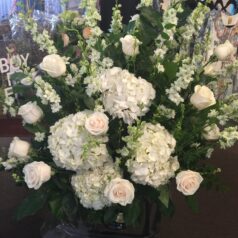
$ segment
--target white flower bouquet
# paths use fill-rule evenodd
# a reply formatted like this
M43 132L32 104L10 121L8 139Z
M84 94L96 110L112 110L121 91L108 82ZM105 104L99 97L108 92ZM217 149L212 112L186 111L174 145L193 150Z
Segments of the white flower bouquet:
M199 3L195 10L183 11L184 1L174 0L165 9L157 11L152 8L152 1L141 1L138 7L138 12L127 25L123 25L119 4L114 7L111 28L108 33L102 32L98 26L100 19L95 0L85 0L81 3L85 9L84 16L69 11L62 13L54 40L50 39L46 30L39 32L33 19L22 15L26 30L30 32L34 40L47 55L39 66L31 69L25 65L11 77L14 82L13 92L21 96L16 103L13 96L6 96L3 100L3 112L22 117L24 127L33 134L31 144L15 137L10 146L8 158L3 158L1 163L2 169L11 170L17 183L25 184L33 191L19 208L16 215L18 219L34 214L46 204L59 220L75 220L80 217L92 221L114 221L117 215L123 211L125 223L137 223L143 213L141 203L148 201L155 203L161 212L171 212L172 202L170 198L169 185L176 182L178 191L184 194L190 205L200 185L205 186L217 185L216 176L222 170L209 166L206 162L215 147L219 146L224 149L233 146L238 139L238 128L235 124L238 119L238 97L234 94L219 99L212 88L217 79L216 75L208 66L233 54L233 48L227 43L217 49L208 61L204 56L204 51L208 50L209 40L209 31L201 42L198 37L210 8ZM223 70L228 74L232 67L237 67L237 62ZM224 53L223 49L227 44L230 50Z

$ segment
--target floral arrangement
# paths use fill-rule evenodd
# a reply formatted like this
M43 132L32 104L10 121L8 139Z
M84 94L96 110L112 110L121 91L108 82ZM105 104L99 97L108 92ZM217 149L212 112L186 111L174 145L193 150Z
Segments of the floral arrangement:
M18 184L25 184L33 191L18 209L16 215L18 219L35 213L46 205L59 220L75 220L79 217L93 221L113 221L119 212L123 212L126 223L131 224L139 220L143 211L142 203L146 200L157 204L160 212L171 213L172 203L169 191L170 183L176 183L178 191L184 194L190 205L194 204L196 192L201 185L205 187L217 186L217 174L222 170L206 164L215 147L219 146L223 149L233 146L238 139L238 129L235 125L238 118L238 97L234 94L221 98L217 97L215 87L218 73L211 68L214 62L225 60L233 55L234 51L228 42L217 47L209 61L204 58L204 51L208 51L209 39L208 31L202 41L197 40L209 9L205 4L198 4L195 10L185 9L183 1L173 0L170 6L165 6L159 11L152 9L152 1L142 0L138 7L138 14L132 17L128 25L123 25L119 5L114 6L111 28L108 33L102 32L98 26L100 19L95 0L83 0L82 7L86 9L84 16L68 11L63 13L53 40L46 31L40 32L32 18L20 14L25 23L25 29L30 32L34 40L46 55L39 66L30 69L27 65L21 65L21 71L11 76L14 82L13 90L17 95L17 100L9 96L3 99L3 112L22 117L24 127L33 135L31 143L15 137L10 145L8 158L2 158L1 167L6 170L11 170L13 177ZM237 61L230 65L221 73L227 74L237 67Z

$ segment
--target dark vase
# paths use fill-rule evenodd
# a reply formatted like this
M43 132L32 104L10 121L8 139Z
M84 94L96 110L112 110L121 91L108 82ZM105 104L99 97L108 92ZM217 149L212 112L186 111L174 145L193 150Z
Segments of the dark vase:
M140 223L135 227L126 226L122 219L121 221L119 213L119 219L109 224L94 225L80 221L77 226L69 224L62 224L58 225L53 229L47 232L42 238L159 238L159 234L158 227L159 219L156 214L158 210L154 204L145 204L145 212L142 217Z

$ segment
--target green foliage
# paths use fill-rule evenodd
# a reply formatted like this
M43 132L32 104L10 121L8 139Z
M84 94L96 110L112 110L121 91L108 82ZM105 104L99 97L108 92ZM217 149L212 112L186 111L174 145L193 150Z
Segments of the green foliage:
M197 197L193 195L189 196L186 196L186 200L188 205L192 210L193 212L197 213L199 211L199 207Z
M48 195L48 192L43 189L38 189L40 190L34 191L33 191L22 203L18 208L15 215L16 220L18 220L18 221L24 218L25 217L30 216L36 214L39 210L43 208L46 203Z
M145 21L146 21L155 28L160 29L158 30L162 30L163 27L161 21L162 23L162 18L160 13L152 8L153 7L144 7L140 8L140 17Z
M140 218L142 212L141 210L143 206L140 200L134 199L133 203L127 206L124 210L124 215L125 223L130 226L130 225L134 226L139 222L139 218Z
M167 208L169 207L169 198L170 200L169 195L169 189L167 185L163 185L165 186L161 186L159 189L160 192L159 199L163 205Z

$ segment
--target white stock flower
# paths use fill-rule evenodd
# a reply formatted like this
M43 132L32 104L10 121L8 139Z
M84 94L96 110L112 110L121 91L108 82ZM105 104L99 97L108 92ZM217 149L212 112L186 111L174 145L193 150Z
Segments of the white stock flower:
M195 68L194 65L193 65L189 63L184 60L182 65L179 69L179 71L176 75L177 79L174 83L172 83L170 88L168 89L166 89L166 93L171 101L178 105L185 100L179 94L182 90L187 89L187 88L192 81L193 81L194 77L193 78Z
M10 158L15 157L21 159L26 159L28 158L28 154L30 149L30 144L26 141L22 140L17 137L14 137L14 138L10 145L8 153L8 157Z
M188 195L192 195L199 189L200 185L203 180L202 176L197 172L191 171L192 170L188 170L186 171L182 171L177 174L176 178L177 190L181 192L185 195L188 196Z
M19 115L23 118L24 122L30 124L34 124L40 121L43 116L43 112L41 108L35 103L37 102L28 102L20 107L18 111L18 115Z
M209 126L206 126L204 129L204 130L203 134L202 134L205 139L209 141L212 140L218 140L220 136L220 131L219 127L215 124Z
M35 134L35 139L34 137L35 141L40 142L44 141L45 137L45 133L37 132Z
M122 118L126 124L130 124L134 122L138 117L143 116L148 112L153 99L155 98L155 91L151 84L144 79L140 78L141 77L137 78L126 70L121 70L123 69L115 67L105 71L100 77L100 85L101 91L103 95L103 103L106 111L115 118L115 117Z
M60 104L61 102L61 100L59 96L50 84L46 82L39 76L37 77L36 77L34 86L36 89L36 96L40 98L42 104L47 105L49 102L53 113L55 113L59 111L62 107Z
M131 35L126 35L125 37L120 39L120 40L122 44L122 50L125 55L130 56L137 56L135 55L139 54L139 46L141 43L137 38Z
M215 49L214 51L215 55L219 58L218 59L222 61L227 59L229 57L233 55L237 52L237 48L232 45L229 40L225 40L227 41L223 44L218 45Z
M52 155L53 155L53 159L57 166L70 170L76 171L84 169L99 167L105 162L111 160L109 155L105 144L108 140L107 136L103 135L99 136L95 136L89 133L85 127L85 123L87 119L93 112L88 111L84 111L73 114L61 119L53 125L50 129L51 134L48 139L49 148Z
M28 187L29 188L33 188L36 190L40 188L42 184L50 180L51 176L51 167L45 163L41 161L39 162L35 161L33 162L28 164L24 166L23 170L24 176L25 174L24 179Z
M104 134L106 134L108 130L108 126L109 120L107 116L103 113L99 112L94 112L94 113L87 117L86 121L85 122L85 127L90 134L97 136Z
M104 191L106 186L111 180L115 178L120 177L119 173L116 171L111 163L107 163L100 167L93 170L89 170L83 171L73 176L71 180L72 187L74 188L76 194L79 198L80 199L80 203L86 208L91 208L95 210L99 210L106 206L110 206L110 202L104 195Z
M195 107L199 110L202 110L215 104L216 104L216 100L214 96L214 94L209 88L205 86L197 85L194 89L194 94L191 96L190 101L194 107Z
M170 178L175 176L175 171L179 168L179 164L177 158L170 156L174 151L176 144L175 140L164 127L159 124L153 125L148 123L144 125L143 132L142 136L139 137L137 141L127 142L127 148L131 151L132 155L131 159L127 160L127 166L128 170L131 174L131 177L134 182L145 185L147 184L153 187L157 188L161 185L167 184Z
M130 204L133 202L135 190L133 184L127 180L119 178L116 178L112 180L111 181L106 187L104 191L104 194L107 199L111 202L113 203L117 203L123 206L127 206L125 205Z
M48 55L44 57L43 61L40 65L40 68L48 73L51 77L56 78L62 76L66 71L66 64L63 58L56 54L51 54L53 55Z

